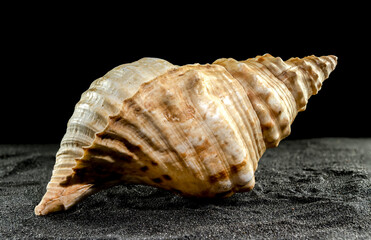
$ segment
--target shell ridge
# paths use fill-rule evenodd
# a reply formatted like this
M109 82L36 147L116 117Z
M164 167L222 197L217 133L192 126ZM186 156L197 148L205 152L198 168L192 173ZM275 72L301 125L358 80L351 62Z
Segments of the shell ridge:
M170 162L182 164L177 167L179 169L187 169L184 161L180 161L182 160L182 158L169 140L167 136L163 134L163 130L160 123L156 118L155 113L150 111L152 110L146 108L146 106L140 106L141 108L146 110L141 112L142 117L140 118L142 122L142 126L145 128L149 129L148 126L152 126L153 130L150 130L154 133L152 134L157 140L155 141L161 142L171 154L167 154L172 160ZM129 101L133 101L133 99L137 99L139 98L141 102L146 102L146 99L141 97L145 91L142 87ZM151 88L154 83L152 81L147 83L146 82L146 87ZM158 81L158 86L162 84Z
M277 93L277 97L279 97L282 101L284 105L284 108L288 110L290 114L291 113L296 110L292 109L291 101L291 93L285 90L287 89L285 85L278 84L281 82L266 65L261 62L255 62L252 60L250 60L249 63L253 64L255 69L259 72L261 73L261 75L265 76L265 80L268 85Z
M242 85L233 76L229 74L230 76L229 78L234 80L233 83L235 84L229 84L225 81L221 82L224 92L229 92L232 99L233 104L227 104L222 101L223 106L229 114L236 127L237 132L236 136L240 139L243 144L245 149L247 149L245 153L246 155L241 162L233 163L229 162L229 173L232 178L233 182L233 188L236 188L239 183L241 182L239 173L242 172L237 166L241 166L248 169L248 171L253 171L253 169L256 169L258 161L260 157L256 141L253 140L254 134L249 121L242 120L243 116L248 115L241 110L241 101L236 101L234 95L230 93L235 89L235 92L244 91ZM246 130L248 134L243 134L242 130ZM251 114L255 113L254 111L250 111ZM232 114L235 110L237 114ZM252 162L252 168L250 167Z
M220 103L220 107L226 112L227 112L230 117L229 119L232 123L233 124L230 123L231 126L237 126L234 128L234 132L236 132L236 138L240 140L246 149L247 145L247 144L239 127L239 125L235 115L239 115L238 113L236 114L231 114L230 108L232 108L233 107L229 107L221 100L220 95L218 98ZM234 175L230 167L240 163L231 162L236 160L233 160L232 156L225 156L225 165L229 167L225 169L229 175L227 176L232 178L231 180L233 180L233 174ZM218 81L218 83L219 83L223 93L228 92L230 91L226 85L226 81ZM255 152L247 151L246 150L246 155L244 159L248 158L249 160L254 161L255 159L254 154L255 156ZM214 90L213 93L214 96L218 96L218 92L215 92L215 88L211 88ZM235 181L233 181L231 186L235 186ZM221 146L220 144L220 147L222 150ZM232 84L229 85L232 86ZM244 161L243 159L242 162Z
M123 64L114 68L114 69L106 73L103 78L105 78L110 81L113 85L117 87L117 89L121 89L119 82L118 84L119 79L117 78L111 78L110 76L112 73L126 71L130 71L136 74L140 74L137 72L141 72L142 69L140 68L141 64L139 63L144 62L147 60L151 61L155 59L152 58L143 58L131 64ZM109 118L115 118L119 116L120 116L120 112L121 111L117 110L116 111L110 114L109 113ZM105 127L100 131L97 131L94 137L104 132L108 129L108 122ZM91 83L94 87L91 88L98 88L99 90L99 86L96 86L99 79L101 82L100 78ZM156 59L154 60L159 60L163 62L164 63L168 63L167 61L160 59ZM94 141L93 141L90 145L86 146L84 146L88 148L91 147ZM153 81L153 79L149 81L144 82L147 83ZM125 101L129 99L132 99L132 96L131 98L127 98ZM102 93L104 93L103 89L101 89ZM112 101L116 98L111 98ZM141 83L140 86L144 84L145 83ZM134 96L138 91L133 95ZM86 90L89 91L90 89ZM119 102L119 100L116 101ZM153 67L152 70L153 72Z
M198 156L195 146L191 143L189 134L186 134L184 127L182 127L178 121L182 121L176 117L172 120L176 120L174 122L170 121L172 117L170 116L176 116L178 109L176 110L172 107L166 104L165 103L164 109L166 114L168 114L169 118L167 121L174 129L174 133L176 137L183 140L180 141L182 145L181 149L187 149L187 152L179 152L178 148L172 144L174 149L178 152L179 155L185 154L184 160L184 164L189 168L195 170L189 172L201 180L206 178L202 171L206 170L202 164ZM185 104L189 105L196 111L197 111L192 103L189 95L189 91L182 92L184 93L179 93L178 97L184 100ZM194 125L200 124L198 123L200 122L196 119L194 119Z
M253 86L253 84L257 84L252 82L250 78L256 79L257 77L254 70L257 68L254 65L249 62L237 62L236 60L232 60L232 62L226 63L230 65L228 65L228 69L233 72L240 83L243 87L251 103L253 104L254 110L257 113L261 127L262 133L267 147L271 145L272 140L267 139L270 137L272 131L280 131L277 127L279 125L275 122L278 121L274 118L274 114L270 106L260 93L255 90L256 86ZM264 118L269 117L268 122L262 120L262 114L264 114ZM257 106L259 106L260 110L265 110L263 111L257 111ZM246 72L250 75L243 76ZM266 79L262 78L261 79L266 83ZM238 66L237 70L232 68ZM242 76L238 75L237 74L242 74Z
M245 127L248 129L249 133L250 141L253 141L254 150L257 158L256 157L257 161L260 158L261 154L265 149L265 144L261 140L263 139L261 130L256 127L252 126L252 124L256 123L260 126L259 118L254 110L251 102L249 98L239 80L235 78L230 74L231 77L236 80L236 85L238 84L239 91L236 91L236 93L240 92L245 94L235 94L237 95L231 94L231 95L234 100L236 106L238 106L240 110L239 112L240 117L244 119ZM242 104L244 104L246 109L250 109L250 111L243 111L243 107ZM236 97L241 98L243 99L239 101ZM251 121L247 120L249 119L254 119ZM257 136L258 133L260 133L260 136ZM257 130L253 131L255 130L253 129L259 129Z
M143 115L150 124L154 128L157 135L159 136L160 140L172 154L170 154L170 156L173 162L175 162L179 163L178 168L184 167L183 168L183 169L187 169L187 164L180 155L180 154L176 149L168 137L163 133L167 131L165 130L167 129L163 129L161 122L156 118L158 118L155 112L151 112L153 111L147 109L146 106L143 106L144 109L146 109L146 112L143 112ZM159 76L159 77L150 82L147 83L149 87L149 85L154 85L158 82L158 85L153 87L158 88L153 91L157 92L158 91L165 90L166 92L166 87L163 86L161 80L161 76ZM178 68L180 69L173 69L173 74L175 74L180 71L182 71L182 69ZM147 98L142 98L141 101L146 102ZM165 79L167 79L167 76L164 76ZM137 96L133 96L134 99ZM163 100L164 96L161 96ZM148 98L149 102L151 101Z
M318 91L317 85L318 85L320 77L314 69L313 65L313 61L310 59L305 59L300 63L300 67L299 68L301 72L304 77L304 79L308 79L307 84L308 89L310 89L310 91L309 95L315 95Z
M199 155L200 150L197 151L196 148L195 143L192 143L190 139L191 135L185 133L183 129L182 131L188 143L191 147L192 148L191 150L194 155L194 164L197 166L198 170L198 175L195 176L202 180L207 180L207 178L206 174L207 170L205 166L202 162ZM201 115L197 108L192 101L192 98L191 94L193 94L189 91L185 91L187 92L184 95L184 96L187 102L194 110L193 117L194 115L194 125L197 126L201 126L200 119L195 116L201 116Z
M126 105L126 114L122 113L123 116L118 117L123 118L124 121L136 126L136 124L132 121L137 120L137 125L138 123L137 129L141 128L142 130L141 136L136 134L132 134L129 130L133 131L135 129L130 129L128 128L124 129L124 124L117 122L119 127L118 129L122 130L116 135L123 134L126 136L123 138L130 142L130 139L137 141L137 143L131 143L136 146L143 145L149 147L147 152L142 148L139 150L147 155L149 154L153 155L150 161L154 164L159 164L162 169L166 167L158 161L159 157L155 148L164 148L160 146L164 146L171 152L171 147L165 136L162 134L161 129L157 123L156 125L155 119L149 112L143 111L143 106L138 102L134 100L137 99L133 97L128 100L129 104ZM151 137L155 138L159 146L156 145L146 143L144 139L151 139ZM175 160L173 154L168 156ZM138 98L141 95L137 95ZM131 103L135 101L135 104ZM148 133L144 133L145 130ZM149 150L153 149L153 151L149 151Z
M229 74L228 78L233 80L233 86L225 81L221 83L223 87L224 92L228 92L233 102L230 107L222 101L222 103L234 122L234 125L238 126L237 129L238 135L241 139L246 149L250 141L253 147L253 152L247 151L247 153L250 157L248 158L255 163L260 158L258 155L259 153L256 141L253 141L252 137L254 134L252 129L248 121L243 121L243 116L249 115L255 113L254 111L248 112L249 113L244 113L241 106L242 102L240 101L236 101L234 94L231 92L237 92L241 91L245 92L243 88L239 81ZM242 127L247 130L248 134L242 134L242 130L237 122L243 122L242 123ZM237 111L237 114L232 114L233 109ZM237 121L236 118L237 116L241 121ZM230 73L227 70L225 71ZM248 139L245 138L248 137Z
M201 131L207 136L209 137L209 141L213 147L216 152L217 156L216 156L214 161L218 161L221 165L222 170L213 175L206 165L204 168L208 171L208 180L217 179L222 175L217 175L221 172L229 172L229 169L226 163L226 157L223 152L220 151L221 147L217 139L212 130L206 122L207 120L207 116L202 116L205 111L200 105L200 102L195 103L195 99L198 99L197 92L191 91L192 96L191 97L192 105L195 106L195 111L194 115L200 124L199 126ZM202 85L203 90L207 100L209 100L212 108L218 108L217 104L218 98L212 94L212 87L210 86L215 86L215 83L209 80L203 73L197 73L200 81L200 85ZM196 65L195 67L200 67L200 65ZM210 87L206 85L209 83ZM204 165L206 162L201 163Z
M260 99L260 102L266 106L264 107L268 110L270 117L270 118L273 122L273 124L274 128L272 126L271 129L276 129L274 130L278 132L278 136L274 137L272 142L270 141L269 141L267 146L270 146L270 144L273 144L273 146L277 146L283 135L283 133L281 127L279 127L278 121L276 117L276 113L274 111L271 106L263 96L259 94L255 94L256 98ZM255 63L253 60L249 61L250 66L248 67L251 67L261 74L261 75L266 77L262 77L267 85L271 88L274 93L269 93L271 96L271 94L275 94L277 90L277 88L274 83L270 80L269 76L261 69L259 67L256 62ZM279 98L283 97L282 95L278 94L277 95L281 97ZM255 92L253 87L251 92ZM281 102L286 103L286 100ZM257 77L260 74L256 74ZM249 64L243 63L247 65Z
M303 68L304 60L298 59L297 60L295 59L296 61L291 63L297 65L296 72L296 80L299 84L301 86L301 90L304 94L304 98L305 106L307 106L308 102L309 99L312 94L312 89L309 83L310 82L306 80L308 75L307 74Z
M302 86L302 82L298 80L297 71L298 73L298 66L295 65L287 61L285 63L289 65L289 67L280 74L279 73L278 77L287 87L293 96L295 100L296 104L297 112L304 110L307 103L307 102L304 96L307 93L303 90Z
M243 84L239 78L234 76L229 67L227 68L225 64L228 64L228 62L233 62L234 64L238 64L239 67L244 63L238 62L234 59L230 58L226 59L225 58L223 59L219 59L214 62L214 64L217 64L223 67L237 82L241 88L243 90L240 92L245 93L240 96L245 99L244 103L245 101L247 108L254 111L247 111L243 113L246 113L241 115L248 119L255 119L258 123L259 127L260 125L260 121L258 116L252 105L251 99L248 95L250 94L254 96L255 96L255 94L250 85L251 84ZM262 150L264 153L265 149L265 144L264 142L260 143L259 139L261 138L257 136L255 132L254 134L250 134L253 135L257 138L255 138L256 145L259 146L259 155L261 155ZM250 123L245 125L250 127ZM260 128L259 131L262 135L262 132ZM236 92L238 96L238 91L236 91ZM253 114L254 116L250 115ZM263 136L260 137L263 138Z
M266 69L275 77L276 81L276 85L277 87L280 91L278 95L284 102L289 113L290 119L289 128L290 126L296 116L297 112L296 103L294 98L291 92L287 87L280 79L278 73L277 75L277 71L281 71L280 75L281 74L286 70L282 70L282 66L287 69L287 64L280 58L279 57L275 58L269 54L265 54L264 56L256 60L257 61L265 66Z
M258 150L257 141L253 139L255 135L250 124L248 120L245 119L241 116L245 115L238 101L236 101L235 97L232 96L232 100L237 111L237 116L241 119L243 124L242 125L244 128L244 130L247 130L248 134L243 134L240 128L236 129L239 130L239 136L241 136L243 140L245 148L249 145L246 143L251 142L253 149L253 156L250 155L252 153L249 151L247 151L251 157L248 159L252 159L255 166L255 162L261 157L258 156L260 151ZM232 116L234 116L228 108L229 107L225 106L227 110L230 114ZM237 122L234 118L232 119L236 122Z

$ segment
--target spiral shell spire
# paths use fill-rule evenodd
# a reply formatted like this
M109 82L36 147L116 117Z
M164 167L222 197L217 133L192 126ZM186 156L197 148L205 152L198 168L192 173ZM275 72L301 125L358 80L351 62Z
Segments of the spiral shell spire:
M233 59L220 59L214 62L223 66L239 81L244 88L259 118L265 141L267 147L276 147L282 139L288 136L291 131L290 127L298 112L305 110L309 98L313 95L317 94L321 87L323 82L334 69L337 63L337 57L333 56L326 56L320 57L310 56L302 59L296 58L292 58L285 62L279 57L275 58L268 54L263 56L259 56L239 62Z

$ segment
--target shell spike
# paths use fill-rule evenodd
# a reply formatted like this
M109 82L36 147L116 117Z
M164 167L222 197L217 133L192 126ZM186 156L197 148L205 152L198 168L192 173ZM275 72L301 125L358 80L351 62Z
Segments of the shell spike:
M81 184L77 185L73 185L68 187L60 187L58 192L54 192L48 191L44 196L41 202L36 206L34 211L36 215L45 215L50 213L59 211L66 210L75 205L79 201L95 192L94 188L92 188L93 184Z

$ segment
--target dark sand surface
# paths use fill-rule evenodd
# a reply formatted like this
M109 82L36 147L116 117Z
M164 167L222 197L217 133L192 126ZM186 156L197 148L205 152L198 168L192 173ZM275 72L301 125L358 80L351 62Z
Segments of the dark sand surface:
M98 193L88 198L69 211L44 217L34 216L34 209L45 192L46 185L50 178L58 145L0 145L0 239L17 239L21 238L32 239L156 239L371 239L371 139L324 138L320 139L283 141L278 148L268 150L260 161L256 176L256 185L253 191L246 193L238 193L227 199L208 201L186 199L161 190L143 186L118 186Z

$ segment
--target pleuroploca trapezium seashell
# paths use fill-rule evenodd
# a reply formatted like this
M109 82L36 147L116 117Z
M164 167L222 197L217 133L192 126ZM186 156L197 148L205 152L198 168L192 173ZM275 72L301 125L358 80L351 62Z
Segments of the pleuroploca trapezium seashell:
M236 192L250 191L254 186L255 182L254 174L259 160L267 148L276 147L282 139L290 134L290 126L299 111L303 111L306 107L308 99L319 91L323 82L335 68L338 59L334 56L292 58L286 61L267 54L242 61L231 59L218 59L212 64L201 65L195 64L178 67L160 59L144 58L136 62L119 66L94 82L82 96L68 124L66 133L62 140L51 180L47 187L47 191L40 203L35 209L36 215L44 215L53 212L68 209L83 198L102 189L119 184L144 184L165 189L184 196L207 197L227 197Z

